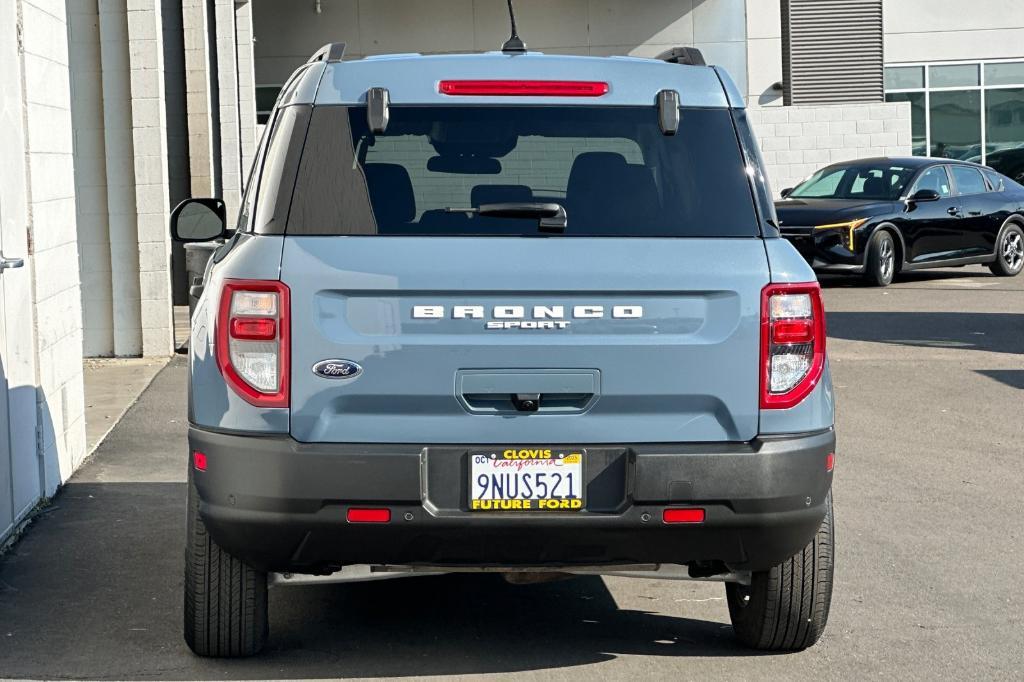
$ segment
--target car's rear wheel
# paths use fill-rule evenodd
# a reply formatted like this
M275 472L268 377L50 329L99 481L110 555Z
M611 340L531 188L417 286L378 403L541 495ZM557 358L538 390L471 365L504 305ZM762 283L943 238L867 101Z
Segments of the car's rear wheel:
M889 285L893 280L897 267L895 242L891 233L885 230L879 230L871 237L865 256L865 268L864 277L870 285L883 287Z
M834 570L834 520L831 497L829 493L825 518L814 538L803 550L784 562L768 570L753 573L750 586L733 583L726 584L728 606L735 633L742 643L759 650L786 651L801 650L811 646L818 640L827 623L832 594Z
M988 266L994 275L1011 277L1020 273L1024 267L1024 230L1015 223L1007 226L1000 238L997 248L996 260Z
M194 485L190 479L188 492L187 537L184 589L184 637L189 648L197 655L212 657L241 657L254 655L262 649L268 634L267 576L226 553L210 537L198 513L198 497Z

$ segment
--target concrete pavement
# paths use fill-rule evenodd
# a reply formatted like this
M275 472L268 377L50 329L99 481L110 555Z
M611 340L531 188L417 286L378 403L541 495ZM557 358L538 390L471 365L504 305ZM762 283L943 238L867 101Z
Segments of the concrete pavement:
M839 406L836 484L838 574L830 623L820 644L804 653L756 656L734 644L720 584L589 578L535 586L511 586L494 576L446 576L349 585L281 588L271 591L271 639L265 656L246 661L208 661L191 656L180 637L185 481L185 363L174 359L10 553L0 559L0 677L134 679L202 679L414 677L500 673L540 679L783 678L892 676L903 679L967 678L1020 679L1024 674L1024 603L1018 590L1024 504L1024 277L998 280L979 267L905 276L887 290L863 288L841 279L826 282L831 359Z

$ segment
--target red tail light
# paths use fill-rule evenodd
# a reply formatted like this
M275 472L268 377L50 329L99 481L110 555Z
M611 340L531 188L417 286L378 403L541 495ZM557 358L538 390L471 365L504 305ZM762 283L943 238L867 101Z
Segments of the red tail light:
M203 452L197 451L193 451L193 463L196 470L201 471L206 471L207 467L207 456Z
M788 284L769 284L762 291L761 328L761 369L760 408L765 409L785 409L797 405L811 392L821 378L825 359L825 318L818 282Z
M263 407L285 407L289 406L290 304L288 287L279 281L263 280L226 280L221 297L216 333L216 355L219 367L228 385L245 400L251 404Z
M572 97L597 97L608 93L609 87L607 82L584 81L510 80L441 80L438 89L441 94L453 96L549 96Z

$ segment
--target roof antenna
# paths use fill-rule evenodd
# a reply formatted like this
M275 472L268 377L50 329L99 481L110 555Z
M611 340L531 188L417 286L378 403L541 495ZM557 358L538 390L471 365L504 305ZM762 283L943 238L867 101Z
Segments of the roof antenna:
M507 0L511 25L511 34L508 40L502 45L501 52L508 54L521 54L527 52L527 46L518 36L512 0Z

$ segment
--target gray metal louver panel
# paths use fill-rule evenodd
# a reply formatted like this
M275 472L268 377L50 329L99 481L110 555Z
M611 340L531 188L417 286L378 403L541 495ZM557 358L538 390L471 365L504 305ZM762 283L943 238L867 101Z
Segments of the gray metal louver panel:
M785 105L857 102L880 102L884 100L883 77L883 45L882 0L782 0L784 100Z

